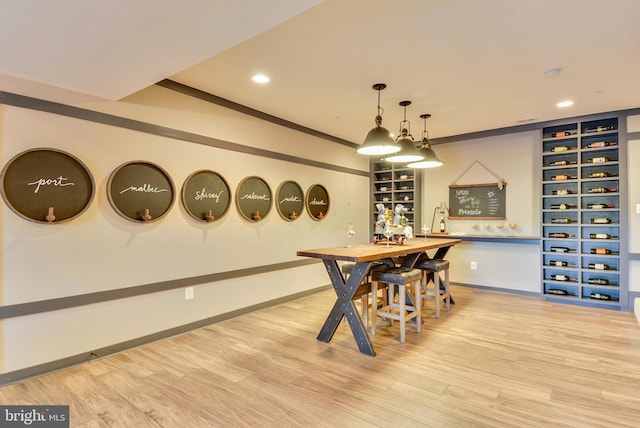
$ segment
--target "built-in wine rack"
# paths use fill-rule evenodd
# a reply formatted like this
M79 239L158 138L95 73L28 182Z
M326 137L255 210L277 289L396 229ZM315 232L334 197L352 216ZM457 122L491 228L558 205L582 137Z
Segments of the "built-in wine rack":
M407 219L407 224L413 227L414 233L420 233L421 224L420 207L421 207L420 196L420 182L419 171L408 167L404 164L393 163L382 160L374 160L372 167L373 214L372 231L375 231L375 224L378 214L376 205L382 203L388 209L395 210L396 206L400 204L405 208L404 214Z
M544 128L542 134L542 292L550 298L608 306L626 305L623 269L624 260L621 256L621 195L619 128L618 117L563 124Z

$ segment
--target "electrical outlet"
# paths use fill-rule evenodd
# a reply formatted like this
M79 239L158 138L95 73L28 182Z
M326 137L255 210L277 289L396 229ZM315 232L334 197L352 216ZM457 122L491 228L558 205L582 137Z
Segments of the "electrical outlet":
M184 290L185 294L184 295L184 299L186 300L190 300L194 298L194 287L186 287Z
M640 204L636 204L636 214L640 214Z
M477 270L477 262L473 261L471 261L470 264L470 269L473 270Z

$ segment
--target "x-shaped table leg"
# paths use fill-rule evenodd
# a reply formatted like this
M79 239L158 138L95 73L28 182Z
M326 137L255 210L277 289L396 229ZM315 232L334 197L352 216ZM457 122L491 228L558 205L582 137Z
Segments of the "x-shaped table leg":
M337 296L337 299L331 311L319 333L317 339L324 342L329 342L332 338L344 315L348 322L360 351L365 354L375 357L375 351L372 343L360 316L353 302L353 298L357 289L368 272L372 262L364 262L356 263L346 282L339 268L337 261L324 259L323 261Z

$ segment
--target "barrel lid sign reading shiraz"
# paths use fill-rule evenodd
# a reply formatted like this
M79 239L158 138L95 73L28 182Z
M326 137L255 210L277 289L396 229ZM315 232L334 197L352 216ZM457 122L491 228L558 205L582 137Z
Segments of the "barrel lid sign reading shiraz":
M200 170L190 175L186 180L182 189L182 201L185 208L191 217L202 222L213 222L222 218L227 212L230 205L231 198L229 186L222 176L213 171L205 170Z
M149 162L136 161L121 165L110 175L107 187L109 201L115 211L125 219L136 222L149 222L158 220L166 215L174 202L174 185L168 174L161 167Z
M449 199L450 219L478 219L493 220L506 219L506 183L500 183L479 184L461 185L449 185Z
M41 223L57 223L71 220L78 216L86 210L93 198L95 191L93 177L83 163L73 156L63 151L52 149L39 148L25 151L13 158L4 168L1 175L2 187L2 197L10 208L18 215L28 220Z

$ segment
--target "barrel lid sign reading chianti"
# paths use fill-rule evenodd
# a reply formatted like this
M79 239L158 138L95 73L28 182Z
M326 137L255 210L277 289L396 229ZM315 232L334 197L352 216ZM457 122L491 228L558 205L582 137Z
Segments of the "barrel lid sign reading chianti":
M489 184L449 185L449 197L450 219L484 219L491 220L506 219L506 183L493 183Z
M57 223L72 220L84 212L88 207L93 198L95 191L93 177L82 162L68 153L58 150L46 148L39 148L25 151L16 156L3 168L1 176L2 186L2 197L10 208L18 215L28 220L41 223Z
M324 219L327 215L330 206L329 195L326 188L319 184L315 184L308 189L306 197L306 207L309 214L313 219L319 221Z
M173 182L167 173L161 167L149 162L136 161L121 165L110 175L107 185L107 192L109 201L114 210L125 219L136 222L148 222L158 220L166 215L173 204L175 192Z
M202 222L213 222L222 218L227 212L230 205L231 198L229 186L222 176L213 171L205 170L201 170L192 174L186 179L182 189L182 202L184 207L191 217Z

